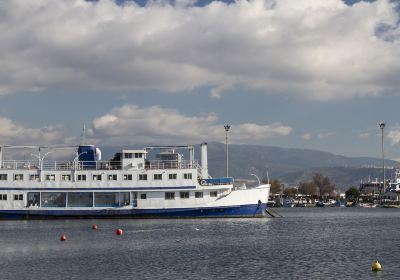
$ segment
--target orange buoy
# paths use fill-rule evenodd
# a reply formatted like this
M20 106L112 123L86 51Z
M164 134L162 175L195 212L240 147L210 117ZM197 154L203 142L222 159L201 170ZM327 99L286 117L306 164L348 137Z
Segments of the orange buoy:
M119 228L118 230L117 228L116 234L118 235L122 235L123 234L123 230Z
M67 239L65 234L62 234L60 238L60 241L66 241L66 239Z
M93 230L97 230L98 228L97 224L93 224L92 227Z

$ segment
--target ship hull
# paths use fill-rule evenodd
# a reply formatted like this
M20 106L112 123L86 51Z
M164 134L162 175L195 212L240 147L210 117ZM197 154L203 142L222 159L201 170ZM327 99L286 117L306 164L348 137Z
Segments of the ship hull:
M154 209L121 209L113 208L94 210L85 209L85 210L62 209L53 210L33 209L15 210L0 210L0 219L46 219L69 218L73 219L94 218L128 218L135 219L158 218L231 218L235 217L254 218L260 218L265 217L267 206L265 202L260 204L254 204L231 206L210 207L188 208Z

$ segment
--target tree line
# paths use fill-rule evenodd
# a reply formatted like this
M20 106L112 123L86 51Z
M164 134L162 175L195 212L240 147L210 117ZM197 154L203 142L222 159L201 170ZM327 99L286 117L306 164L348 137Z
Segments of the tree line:
M274 179L270 181L271 187L270 193L273 194L283 193L284 195L291 196L295 196L296 194L300 194L312 196L317 196L321 197L328 196L335 190L335 185L331 181L329 177L324 176L320 173L316 173L310 181L300 182L297 188L284 188L284 184L281 183L278 179ZM262 183L267 183L268 180L264 178Z
M280 182L279 179L273 179L269 182L271 185L270 194L278 194L282 193L286 196L293 197L297 194L317 197L325 197L330 195L336 189L335 185L331 182L330 178L319 173L315 173L310 181L299 182L298 188L285 188L283 183ZM360 195L358 188L354 187L350 187L345 193L346 199L350 201L356 201ZM261 181L264 183L268 183L268 179L266 177Z

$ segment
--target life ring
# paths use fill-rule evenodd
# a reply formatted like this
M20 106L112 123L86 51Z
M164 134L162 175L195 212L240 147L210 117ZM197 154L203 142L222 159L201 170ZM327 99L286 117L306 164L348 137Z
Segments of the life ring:
M204 179L200 181L201 186L202 185L206 185L207 181L206 183L206 179L205 181Z

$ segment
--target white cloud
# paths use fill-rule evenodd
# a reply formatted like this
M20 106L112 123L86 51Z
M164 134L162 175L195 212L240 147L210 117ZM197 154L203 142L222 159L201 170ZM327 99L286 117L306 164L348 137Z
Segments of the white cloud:
M368 132L364 132L366 133L361 133L357 136L360 138L369 138L371 134Z
M218 141L223 142L225 138L225 131L222 124L218 122L218 115L211 113L206 115L189 117L182 114L175 110L156 106L141 108L136 105L127 105L115 108L108 113L94 119L92 123L87 130L86 137L88 143L117 144L127 145L140 143L169 144L178 144L199 143L205 141ZM38 128L29 128L8 118L0 117L0 145L60 145L77 146L81 140L74 136L68 138L65 128L59 125L50 125ZM257 143L262 144L265 140L275 137L288 136L293 128L277 123L266 125L260 125L252 123L243 123L241 124L233 124L229 133L230 143Z
M395 1L379 0L371 3L363 2L350 6L345 5L341 0L264 0L240 1L230 4L213 2L204 7L193 7L190 1L178 1L175 6L164 3L151 2L145 7L140 7L133 3L120 6L109 0L103 0L96 3L79 0L6 0L0 2L0 94L45 90L52 91L91 90L132 92L136 90L185 91L198 87L212 88L211 97L218 98L226 90L237 87L250 91L256 89L264 92L290 94L324 100L399 92L400 80L396 77L400 69L399 27Z
M395 145L400 143L400 128L395 128L391 130L390 130L387 135L387 136L391 143L391 145Z
M63 130L62 126L47 126L40 128L28 128L23 125L12 120L4 117L0 117L0 143L3 145L35 145L58 144L62 144L66 143L72 139L66 139Z
M95 119L89 131L89 136L94 140L100 140L109 144L153 143L163 144L190 143L199 143L203 141L224 141L225 132L222 124L218 123L218 117L215 113L202 116L186 116L174 110L157 106L142 108L136 105L126 105L121 107L115 108L109 113ZM242 124L233 124L230 131L230 142L235 143L262 143L262 141L273 137L286 136L291 133L292 128L278 123L267 125L259 125L251 123L244 123Z
M311 135L310 133L306 133L302 135L301 138L305 140L310 140L312 136Z
M325 139L334 135L334 133L332 132L326 132L322 133L319 133L317 136L318 139Z

